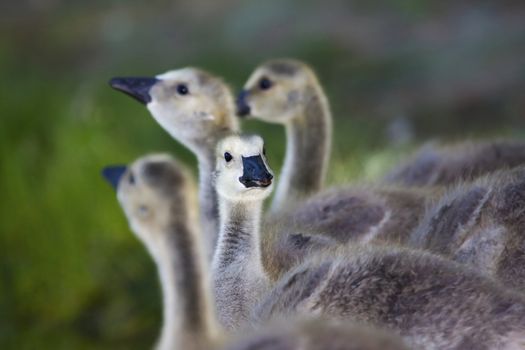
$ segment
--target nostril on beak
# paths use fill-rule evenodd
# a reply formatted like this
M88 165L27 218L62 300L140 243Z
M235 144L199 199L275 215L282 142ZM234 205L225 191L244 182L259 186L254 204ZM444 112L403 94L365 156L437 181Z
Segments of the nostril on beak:
M271 175L267 177L260 180L259 181L259 182L262 187L266 187L270 185L271 185L273 176Z
M271 182L273 178L273 175L272 175L268 173L263 179L262 182L272 183Z
M272 183L273 175L269 173L260 181L263 186L268 186Z

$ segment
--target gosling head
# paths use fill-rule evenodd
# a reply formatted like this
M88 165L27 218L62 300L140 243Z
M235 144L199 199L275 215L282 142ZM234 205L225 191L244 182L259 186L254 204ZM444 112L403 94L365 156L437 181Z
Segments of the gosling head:
M191 183L191 179L186 170L177 163L171 156L163 154L155 154L140 158L129 166L118 165L105 167L102 172L103 175L117 191L117 197L132 229L141 239L146 241L152 239L151 232L163 232L169 223L173 212L188 216L188 207L187 202L190 198L186 198L187 188Z
M197 68L189 67L171 71L152 77L117 77L110 80L110 84L113 88L130 96L147 106L155 120L173 137L190 149L205 145L215 148L216 138L228 131L236 131L238 127L234 112L234 104L232 94L227 85L219 78Z
M237 97L237 115L243 117L250 115L262 120L273 123L285 124L295 117L300 114L304 104L306 95L305 93L307 88L317 81L314 72L304 63L290 59L278 59L269 61L259 66L249 78L244 87Z
M216 188L219 195L230 200L240 201L263 200L269 196L273 188L272 180L273 176L272 172L268 165L265 154L264 143L261 137L255 135L245 136L234 135L225 138L218 143L216 158Z

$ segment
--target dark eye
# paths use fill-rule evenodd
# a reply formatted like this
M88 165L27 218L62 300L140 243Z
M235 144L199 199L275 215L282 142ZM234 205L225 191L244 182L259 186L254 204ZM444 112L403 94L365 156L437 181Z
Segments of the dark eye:
M263 155L266 155L266 150L264 146L263 149Z
M135 178L133 174L131 173L130 172L129 179L129 183L133 185L135 184Z
M267 90L272 87L272 83L268 78L264 77L260 79L259 84L260 89L265 90Z
M233 158L231 154L227 152L224 153L224 159L227 161L225 162L230 162Z
M189 89L188 89L187 85L183 84L179 84L178 86L177 84L177 92L181 95L187 95L189 93Z

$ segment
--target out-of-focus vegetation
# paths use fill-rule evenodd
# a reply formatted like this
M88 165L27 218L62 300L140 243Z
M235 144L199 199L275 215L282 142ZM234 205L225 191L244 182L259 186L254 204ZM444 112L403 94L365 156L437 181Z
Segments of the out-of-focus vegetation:
M262 1L73 1L46 0L0 3L0 73L2 77L0 115L0 349L145 348L153 343L160 323L160 298L155 268L138 241L131 234L110 188L98 174L105 164L130 161L149 151L168 151L192 166L195 160L156 125L144 107L107 87L107 80L113 75L153 75L178 66L197 65L222 76L237 90L256 65L266 58L289 56L309 61L318 72L332 102L336 128L330 182L377 178L420 143L428 139L459 139L472 136L510 136L525 139L525 5L518 1L459 3L451 1ZM272 164L278 169L284 150L282 129L250 120L244 127L264 134Z

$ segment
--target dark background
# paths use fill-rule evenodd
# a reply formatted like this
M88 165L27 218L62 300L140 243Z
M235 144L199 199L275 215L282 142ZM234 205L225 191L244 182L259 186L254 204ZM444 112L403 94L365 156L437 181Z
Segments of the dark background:
M35 0L0 2L0 240L0 347L21 349L146 348L152 345L160 325L160 297L155 267L138 241L133 237L109 186L101 178L98 171L106 164L128 162L150 151L169 151L193 167L195 159L168 136L153 120L144 107L107 87L108 78L117 75L151 75L193 64L222 76L238 91L255 66L268 58L293 57L307 61L318 71L332 105L336 126L330 182L374 180L427 139L456 140L479 137L509 137L525 139L525 3L521 1L437 1L393 0L373 1L203 1L83 1ZM283 157L283 129L250 120L242 128L264 134L271 163L277 171Z

